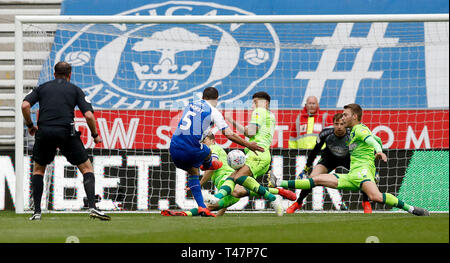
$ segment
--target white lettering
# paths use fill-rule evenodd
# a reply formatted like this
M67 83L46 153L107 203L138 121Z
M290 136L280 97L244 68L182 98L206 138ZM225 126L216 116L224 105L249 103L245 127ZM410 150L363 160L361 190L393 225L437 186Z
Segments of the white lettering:
M284 131L288 130L289 128L289 126L285 125L276 125L275 127L275 131L278 132L278 136L277 141L278 139L277 147L282 148L283 148L284 136Z
M109 167L120 166L122 165L122 156L93 156L93 162L95 178L95 193L100 195L102 200L97 204L98 208L104 210L111 210L116 208L113 202L113 200L109 199L105 199L104 192L104 188L118 188L120 182L120 178L105 178L105 167Z
M170 134L170 129L171 130L170 126L168 126L162 125L157 128L156 133L158 137L159 138L165 142L164 144L158 143L157 143L156 147L159 149L168 149L170 145L171 137L163 133L163 131L169 132L168 134Z
M103 84L99 84L97 85L96 85L82 89L87 95L86 98L87 99L91 101L92 101L93 97L103 88Z
M78 210L82 208L83 204L83 199L86 195L85 194L81 172L77 171L77 175L73 178L65 178L65 167L73 167L67 160L64 156L56 156L54 161L53 194L53 208L56 210L63 210L67 209L72 210ZM64 196L65 188L70 188L75 190L73 191L77 194L70 199L65 199Z
M1 166L0 173L0 210L5 210L5 206L6 183L8 184L10 191L11 197L14 203L15 197L15 181L16 181L14 168L12 164L11 158L8 156L0 156L0 168Z
M181 255L181 257L188 258L207 258L211 261L213 259L215 252L215 250L205 250L199 249L201 250L191 249L189 246L187 250L182 250Z
M197 206L195 200L186 198L186 177L187 173L186 172L182 170L177 168L176 171L176 177L175 202L180 208L184 210L188 210L196 207ZM201 190L204 191L206 190Z
M391 147L394 142L395 137L393 131L387 126L382 125L375 127L372 131L372 132L375 136L378 132L383 131L387 133L388 135L388 139L386 143L384 145L383 143L383 148L387 149Z
M31 157L29 156L24 156L24 166L23 185L23 192L24 206L24 210L26 210L30 209L30 189L31 169ZM13 200L14 204L15 202L15 197ZM47 188L48 187L43 188L46 190ZM50 194L49 192L48 195Z
M127 156L127 166L138 166L137 185L137 210L147 210L149 203L148 197L149 183L149 167L160 166L161 164L161 160L160 156Z
M405 145L405 149L410 149L410 145L411 141L411 139L416 149L421 147L423 141L425 144L425 148L427 149L431 148L429 136L427 126L425 125L420 135L419 139L416 138L414 131L411 126L408 126L408 128Z
M113 128L112 126L111 132L109 132L106 118L98 118L97 122L98 122L99 127L103 140L104 147L108 149L114 148L118 139L122 149L131 149L133 144L135 140L137 130L139 122L139 118L132 118L129 124L128 131L125 130L123 123L122 118L118 118L114 119Z

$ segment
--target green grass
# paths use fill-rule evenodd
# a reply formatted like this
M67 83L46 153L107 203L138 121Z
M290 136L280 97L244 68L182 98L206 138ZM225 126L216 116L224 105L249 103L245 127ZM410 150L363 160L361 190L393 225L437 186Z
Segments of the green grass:
M449 243L449 213L433 214L429 217L417 217L409 214L397 213L360 214L356 213L299 213L286 215L279 217L273 214L227 214L222 217L213 218L191 217L164 217L159 214L111 214L112 220L108 222L90 219L87 214L43 214L41 221L28 221L29 214L18 215L10 211L1 211L0 216L0 243L64 243L69 236L75 236L83 243L174 243L281 243L364 243L367 237L376 236L383 243Z

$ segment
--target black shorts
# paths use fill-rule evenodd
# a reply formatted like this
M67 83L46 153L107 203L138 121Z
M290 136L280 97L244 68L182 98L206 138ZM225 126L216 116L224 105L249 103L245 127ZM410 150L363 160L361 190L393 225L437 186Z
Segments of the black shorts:
M43 166L51 163L55 157L57 148L59 148L61 154L65 156L72 165L78 165L84 163L89 158L86 150L80 138L81 133L77 132L76 136L70 136L70 128L60 127L52 126L54 127L39 127L35 135L35 142L32 154L32 160Z
M344 167L349 170L350 168L350 159L347 155L347 158L340 158L333 155L329 153L323 153L321 156L321 158L318 163L324 166L328 169L328 173L339 167L339 166Z

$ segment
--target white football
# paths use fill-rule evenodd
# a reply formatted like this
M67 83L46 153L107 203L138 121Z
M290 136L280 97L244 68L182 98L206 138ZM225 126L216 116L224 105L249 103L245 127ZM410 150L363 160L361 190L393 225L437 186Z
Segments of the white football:
M240 150L233 150L229 152L227 156L227 161L228 165L234 169L238 169L240 168L244 165L246 160L246 156L244 152Z

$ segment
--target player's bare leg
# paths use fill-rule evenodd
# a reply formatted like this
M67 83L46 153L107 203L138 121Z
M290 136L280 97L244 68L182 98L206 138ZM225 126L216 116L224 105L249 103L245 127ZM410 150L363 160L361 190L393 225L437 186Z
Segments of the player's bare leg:
M362 204L364 213L372 213L372 208L369 197L368 197L366 193L362 191L363 197L363 199ZM378 185L380 179L379 174L377 171L375 174L375 183Z
M248 190L242 186L240 185L236 185L232 193L231 194L233 197L240 198L247 196L248 196Z
M391 194L387 193L381 193L375 183L371 181L367 181L362 183L361 189L367 194L370 200L383 204L386 204L390 206L400 208L408 212L418 216L429 216L429 212L423 208L413 206L403 202L396 197Z
M323 186L332 188L337 189L338 185L338 181L337 177L331 174L325 173L327 174L320 174L312 178L314 182L315 185Z

